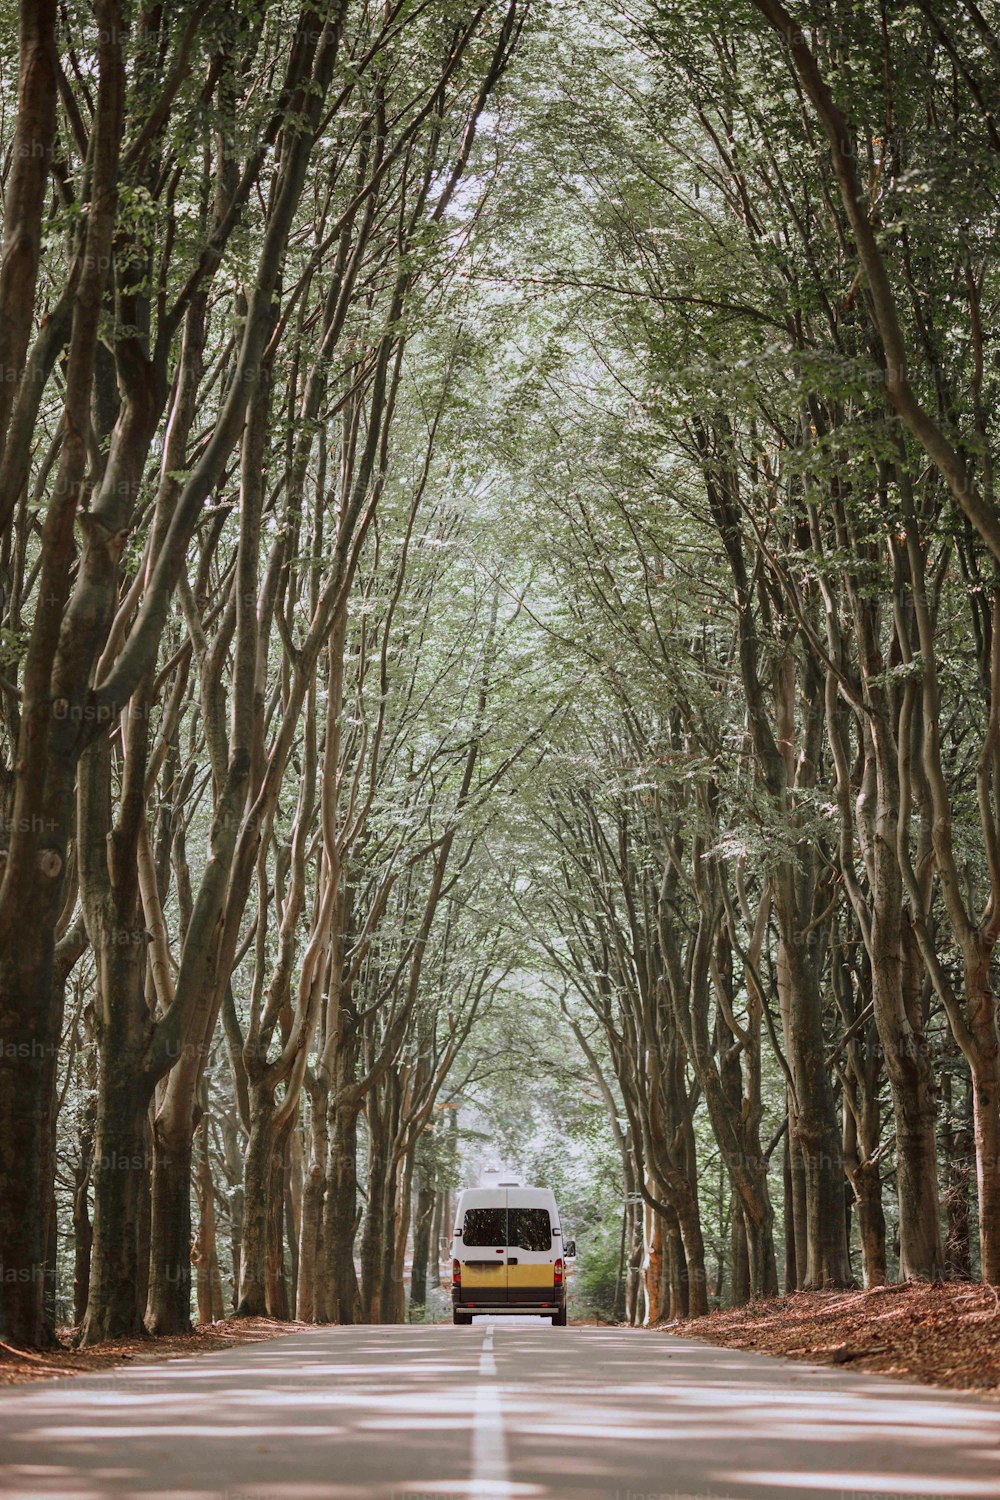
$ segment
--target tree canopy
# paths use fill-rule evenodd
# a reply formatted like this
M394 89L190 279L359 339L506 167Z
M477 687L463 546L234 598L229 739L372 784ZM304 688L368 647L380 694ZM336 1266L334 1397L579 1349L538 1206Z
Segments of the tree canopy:
M433 1316L456 1188L497 1159L555 1187L580 1246L576 1299L600 1316L652 1322L784 1290L948 1277L1000 1284L1000 517L996 504L1000 9L970 0L639 0L326 0L320 4L13 0L0 7L0 1340L42 1347L64 1323L85 1343L239 1313L346 1322Z

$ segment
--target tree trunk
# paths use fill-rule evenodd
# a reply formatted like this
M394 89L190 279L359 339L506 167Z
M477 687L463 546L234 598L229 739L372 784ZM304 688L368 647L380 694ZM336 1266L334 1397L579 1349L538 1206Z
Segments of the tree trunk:
M303 1174L302 1128L300 1118L297 1112L289 1123L289 1135L285 1153L284 1198L285 1232L288 1250L289 1270L288 1301L288 1317L292 1316L297 1305L299 1270L299 1249L301 1241Z
M359 1304L359 1291L354 1262L354 1249L357 1215L357 1105L350 1103L334 1107L332 1125L322 1233L327 1303L325 1320L340 1324L353 1324L356 1320Z
M191 1212L190 1195L193 1131L182 1123L179 1129L168 1129L162 1120L158 1120L153 1133L153 1150L150 1279L145 1326L155 1335L182 1334L191 1331Z
M154 1024L145 996L147 953L145 936L135 921L123 923L111 894L91 901L87 922L98 961L97 1036L99 1062L95 1152L93 1172L94 1214L91 1280L87 1315L80 1334L84 1345L140 1333L144 1308L140 1302L139 1237L144 1198L148 1191L149 1175L147 1115L154 1082L148 1070L148 1048ZM87 756L81 764L81 775L91 775L95 763ZM81 798L81 811L88 803Z
M869 1042L867 1032L850 1042L844 1082L843 1152L849 1187L857 1213L863 1268L864 1286L869 1287L884 1285L887 1276L886 1253L886 1231L878 1166L878 1151L881 1133L878 1088L881 1071L877 1061L867 1057ZM851 1239L850 1221L851 1201L849 1196L846 1209L848 1244Z
M661 1215L648 1206L645 1211L646 1229L646 1247L644 1269L645 1312L643 1319L644 1326L651 1327L658 1323L663 1315L663 1262L664 1254L663 1243L664 1227Z
M897 1151L897 1185L899 1204L900 1278L939 1279L944 1275L944 1253L940 1229L935 1132L936 1112L926 1060L908 1059L896 1071L911 1079L910 1088L892 1087L892 1095L895 1111Z
M742 1205L738 1201L734 1201L733 1206L731 1234L732 1264L731 1297L731 1306L736 1307L743 1306L751 1300L751 1274L749 1249Z
M405 1259L412 1215L413 1178L415 1148L411 1147L401 1165L395 1221L393 1265L394 1313L393 1321L398 1323L406 1320Z
M884 1285L887 1279L886 1241L886 1225L882 1202L877 1163L866 1162L859 1167L854 1187L863 1264L864 1282L866 1288Z
M268 1270L267 1261L268 1223L273 1172L275 1103L270 1085L265 1083L250 1086L250 1127L244 1159L244 1205L242 1239L240 1287L237 1316L265 1316L268 1310Z
M199 1225L195 1243L194 1256L198 1321L203 1324L214 1322L225 1316L217 1244L214 1185L209 1154L208 1116L203 1116L197 1135L195 1184L199 1213Z
M72 332L64 366L62 437L57 470L40 531L38 592L24 663L11 804L3 807L0 910L0 1340L19 1347L51 1347L55 1331L45 1303L53 1181L57 1060L63 1020L63 986L55 969L55 933L64 902L68 852L75 828L75 786L92 671L117 583L120 540L99 495L85 493L94 365L115 233L119 153L123 132L125 85L121 28L116 24L97 26L94 106L88 148L89 197L81 268L74 298ZM53 121L51 85L58 80L52 0L22 7L22 45L33 49L30 59L22 53L19 86L33 89L16 132L27 153L15 153L8 185L14 222L5 225L4 266L0 273L4 326L0 334L5 377L17 377L31 327L39 210L44 200ZM7 235L27 236L16 252ZM114 515L128 510L127 500L111 508ZM3 401L15 392L12 380Z
M434 1213L429 1253L429 1280L432 1287L437 1287L440 1282L440 1267L444 1254L442 1242L443 1238L443 1225L449 1224L449 1232L451 1227L448 1220L448 1195L444 1189L438 1191L435 1198ZM450 1238L448 1239L448 1251L450 1260Z
M289 1137L292 1121L289 1120L275 1138L271 1159L271 1170L268 1189L265 1256L267 1307L268 1316L286 1321L290 1315L290 1301L285 1269L285 1243L284 1228L288 1165L287 1166Z
M416 1215L414 1221L413 1248L410 1285L410 1313L422 1312L427 1302L429 1263L432 1239L432 1225L437 1197L434 1186L434 1178L426 1162L422 1169L417 1195Z
M379 1289L378 1293L379 1321L387 1324L403 1321L397 1314L396 1279L396 1231L400 1213L400 1178L399 1165L393 1162L390 1149L390 1158L387 1166L383 1188L382 1220L380 1240Z
M44 1306L51 1185L54 1175L54 1134L52 1116L63 1008L61 988L54 978L52 944L26 937L14 944L3 943L0 959L0 1270L0 1340L19 1348L47 1348L55 1346L54 1330ZM44 925L48 915L39 911L36 923Z
M615 1287L612 1308L612 1317L617 1322L624 1321L626 1314L626 1262L628 1219L627 1205L623 1205L621 1231Z
M382 1240L382 1263L380 1297L381 1321L385 1323L400 1323L405 1321L405 1253L409 1230L413 1156L412 1149L400 1162L394 1162L390 1150L385 1187Z
M74 1253L73 1306L74 1327L79 1328L85 1317L88 1303L91 1265L92 1227L88 1207L89 1163L82 1157L77 1166L74 1179L73 1212Z
M241 1271L243 1214L244 1198L242 1178L244 1153L240 1145L238 1106L225 1110L221 1120L225 1172L228 1191L228 1202L231 1268L231 1296L229 1304L234 1311L238 1303Z
M663 1282L661 1304L666 1310L666 1314L671 1320L685 1318L690 1315L692 1289L689 1269L679 1222L676 1215L665 1219L664 1228Z
M76 1329L82 1326L87 1310L91 1269L91 1252L93 1233L88 1198L94 1146L95 1112L89 1100L85 1110L80 1139L80 1152L74 1174L73 1213L74 1265L74 1305L73 1319Z
M785 1294L800 1289L800 1245L804 1240L804 1195L802 1189L801 1158L792 1130L792 1117L793 1103L788 1097L789 1123L785 1135L783 1159L785 1267Z
M944 1271L937 1172L935 1084L928 1056L919 999L919 954L909 953L918 963L907 962L906 943L914 944L903 915L903 884L898 852L899 786L895 745L888 745L887 712L880 689L874 695L876 710L869 735L876 761L877 803L870 859L872 894L870 950L872 1001L892 1099L896 1144L901 1279L939 1280Z
M746 1052L746 1079L736 1045L739 1040L724 1017L732 1013L733 995L731 947L720 926L720 911L703 877L695 875L701 915L699 934L707 928L715 951L714 979L718 1006L714 1034L710 1038L708 997L709 945L698 940L691 963L682 968L674 956L681 949L662 915L660 919L661 945L667 952L668 985L687 1054L703 1091L713 1129L730 1180L733 1196L742 1206L747 1233L753 1235L750 1263L751 1289L755 1295L775 1295L778 1289L773 1237L773 1215L760 1136L760 1022L748 1020L741 1050ZM697 1152L690 1124L685 1132L690 1198L697 1204ZM695 1305L707 1309L707 1280L703 1295L695 1298Z
M42 217L56 127L57 81L59 70L57 35L57 6L54 0L20 0L18 103L14 137L9 150L9 174L5 193L2 252L0 256L0 451L2 455L11 413L21 377L34 321L37 281L42 249ZM0 514L0 531L5 531L10 517Z
M755 1297L772 1297L778 1295L777 1265L775 1248L773 1211L758 1219L754 1219L744 1206L743 1211L744 1231L748 1253L748 1268L751 1295Z
M151 1233L151 1170L153 1154L151 1118L148 1110L144 1128L144 1151L147 1164L139 1207L139 1220L137 1233L138 1255L137 1303L141 1309L145 1309L148 1303Z
M976 1160L981 1267L982 1280L993 1285L1000 1285L1000 1044L998 1038L995 1005L990 983L989 951L977 942L975 954L966 954L966 989L970 1031L974 1043L971 1056L973 1125Z
M957 1105L953 1074L946 1068L942 1081L941 1093L945 1109L945 1122L941 1138L945 1157L945 1190L943 1196L947 1217L946 1265L949 1279L970 1280L972 1276L970 1221L970 1165L973 1157L972 1131L967 1119L966 1103L970 1097L969 1090L961 1088L962 1108Z
M687 1283L687 1316L696 1317L708 1312L707 1277L703 1236L698 1212L682 1209L678 1213L680 1233L684 1254Z
M793 1133L801 1151L806 1255L803 1288L817 1289L848 1286L851 1280L842 1210L842 1187L844 1176L839 1129L827 1065L822 1022L822 1002L818 979L819 967L808 950L812 945L807 940L800 948L785 943L785 969L790 987L788 1053L797 1092L797 1109Z
M645 1245L644 1232L644 1211L639 1199L633 1199L630 1204L630 1250L628 1264L627 1293L627 1320L630 1327L638 1326L642 1320L642 1297L644 1250Z
M360 1250L361 1272L361 1314L363 1323L375 1323L381 1321L381 1302L387 1165L386 1160L386 1144L382 1122L373 1100L373 1106L369 1111L369 1142L367 1178L368 1198Z
M323 1273L324 1261L322 1238L326 1185L326 1166L329 1147L329 1128L327 1116L328 1091L316 1081L307 1085L310 1101L309 1159L304 1171L296 1310L299 1321L321 1322L325 1315L327 1298L320 1294L317 1279Z
M142 1330L142 1310L138 1303L140 1201L148 1182L146 1123L149 1090L142 1077L136 1078L130 1049L104 1049L99 1084L94 1167L94 1228L89 1301L80 1340L85 1345L136 1334Z

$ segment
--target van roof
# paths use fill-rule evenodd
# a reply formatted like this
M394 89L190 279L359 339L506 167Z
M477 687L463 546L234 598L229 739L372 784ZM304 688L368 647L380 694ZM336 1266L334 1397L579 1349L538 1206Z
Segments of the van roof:
M499 1184L487 1187L467 1188L461 1192L457 1208L458 1215L470 1208L491 1206L503 1201L514 1207L528 1207L535 1206L548 1208L554 1219L558 1222L558 1213L554 1194L551 1189L519 1185L509 1187Z

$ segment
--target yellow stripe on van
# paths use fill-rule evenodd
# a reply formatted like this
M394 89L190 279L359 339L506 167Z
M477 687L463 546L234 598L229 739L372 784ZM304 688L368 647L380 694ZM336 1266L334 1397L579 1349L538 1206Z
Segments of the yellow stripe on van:
M461 1288L478 1289L484 1288L503 1289L507 1284L507 1267L500 1261L495 1265L480 1267L463 1263L461 1270Z
M508 1266L508 1284L511 1288L518 1287L546 1288L554 1286L554 1273L552 1264L523 1264Z

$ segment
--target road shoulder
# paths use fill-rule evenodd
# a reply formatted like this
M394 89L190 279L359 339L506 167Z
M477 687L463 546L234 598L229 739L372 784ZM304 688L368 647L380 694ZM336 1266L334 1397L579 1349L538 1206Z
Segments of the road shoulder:
M60 1348L50 1351L36 1352L20 1351L0 1344L0 1389L42 1381L98 1372L135 1363L148 1364L220 1351L245 1344L260 1342L307 1330L316 1325L265 1318L234 1318L211 1324L198 1325L187 1335L125 1339L103 1343L83 1350L71 1347L72 1330L60 1330Z

